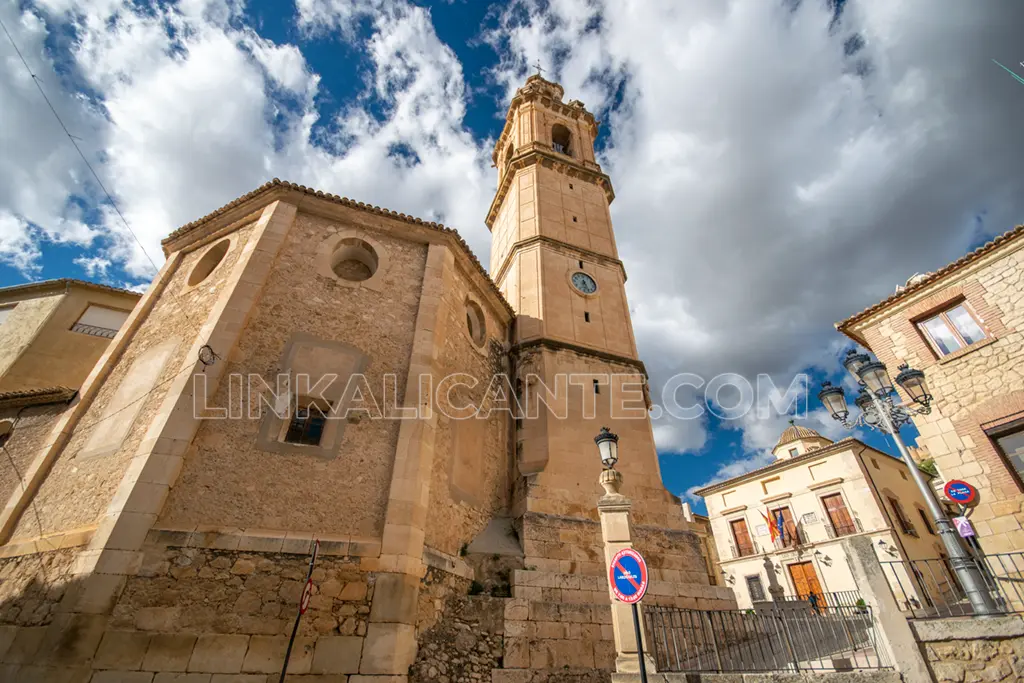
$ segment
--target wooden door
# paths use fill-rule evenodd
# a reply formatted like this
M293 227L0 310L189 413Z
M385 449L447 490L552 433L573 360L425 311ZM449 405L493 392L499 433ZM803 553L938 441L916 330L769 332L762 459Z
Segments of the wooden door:
M738 557L746 556L754 554L753 543L745 519L731 521L730 525L735 540Z
M836 493L822 498L823 503L828 517L836 536L842 536L854 533L856 528L852 518L845 504L841 494Z
M789 570L794 586L796 592L799 597L806 599L809 595L813 594L817 595L820 601L822 597L822 591L815 571L812 562L803 562L789 565Z

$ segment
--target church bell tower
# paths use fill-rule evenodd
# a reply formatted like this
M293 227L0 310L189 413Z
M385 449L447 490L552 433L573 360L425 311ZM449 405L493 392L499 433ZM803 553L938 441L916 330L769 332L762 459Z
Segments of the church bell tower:
M532 414L517 422L515 458L519 484L513 494L515 515L522 523L522 538L528 562L571 561L559 571L574 571L575 560L603 562L602 556L563 558L547 530L577 520L584 545L601 544L595 503L602 493L598 481L601 465L593 439L603 425L619 435L619 468L625 480L623 493L633 500L633 522L667 529L686 530L678 500L664 489L648 414L643 363L638 358L624 286L626 274L618 255L608 206L614 197L611 181L596 161L593 147L599 124L579 100L563 103L563 87L533 74L515 94L492 158L498 170L498 188L486 220L492 234L490 273L517 314L512 353L517 368L518 392ZM566 392L568 401L544 401L550 405L566 405L564 415L537 403L538 396Z

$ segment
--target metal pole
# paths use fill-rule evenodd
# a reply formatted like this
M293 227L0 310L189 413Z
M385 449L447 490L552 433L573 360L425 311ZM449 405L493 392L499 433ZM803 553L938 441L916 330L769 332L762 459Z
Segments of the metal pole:
M644 654L641 628L637 603L631 604L636 639L640 674L642 683L648 683L644 658Z
M302 598L300 595L300 603L298 612L293 627L284 658L279 683L284 683L291 652L292 650L301 618L305 610ZM307 579L303 586L304 593L307 586L309 584L318 552L319 544L319 540L314 540L310 562L307 574Z
M973 557L964 549L959 540L958 535L952 523L946 515L903 442L889 412L890 408L887 402L883 402L873 391L867 390L887 432L891 434L903 460L927 504L957 577L969 600L975 615L980 616L994 615L999 613L989 593L984 580Z

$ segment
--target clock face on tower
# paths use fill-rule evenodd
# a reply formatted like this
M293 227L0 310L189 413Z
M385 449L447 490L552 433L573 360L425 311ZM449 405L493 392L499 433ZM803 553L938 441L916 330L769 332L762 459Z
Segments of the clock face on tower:
M595 292L597 288L596 283L592 277L586 273L582 272L577 272L572 275L571 280L573 286L579 291L585 294L591 294Z

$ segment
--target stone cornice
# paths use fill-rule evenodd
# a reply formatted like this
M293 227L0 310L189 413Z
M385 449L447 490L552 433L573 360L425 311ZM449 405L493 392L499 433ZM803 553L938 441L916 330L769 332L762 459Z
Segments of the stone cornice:
M468 259L470 267L481 275L490 293L504 310L513 318L515 313L473 252L456 230L435 222L425 221L415 217L302 186L275 178L271 181L242 196L201 218L180 227L161 242L166 256L204 238L275 200L286 200L295 204L305 211L321 213L324 206L335 205L386 217L412 226L427 233L433 233L436 241L447 240L455 252Z
M646 379L648 375L644 363L638 359L598 350L571 343L545 338L538 338L513 345L511 352L516 353L538 347L556 351L565 350L592 357L605 361L613 362L636 368Z
M604 191L607 201L610 205L614 199L614 192L609 176L598 170L589 168L571 157L559 153L540 143L534 142L520 148L509 162L507 170L503 177L488 211L486 225L491 229L503 202L511 187L515 172L536 164L558 171L571 178L577 178L597 185Z
M24 407L68 402L77 394L77 390L61 386L36 389L19 390L0 393L0 408Z
M12 295L19 296L23 295L42 294L66 290L70 288L83 288L96 291L129 296L138 299L143 295L135 291L87 281L69 278L61 278L34 282L0 288L0 299L5 299Z
M929 274L885 299L835 324L836 329L847 336L856 337L860 340L855 326L877 313L886 312L897 303L910 300L913 295L942 287L949 277L976 263L984 257L988 256L1008 245L1020 249L1024 243L1014 243L1024 236L1024 224L1002 234L991 241L951 263Z
M558 248L563 248L585 257L590 260L614 267L618 267L622 274L624 283L626 279L626 273L622 261L575 245L542 235L537 235L513 244L501 266L492 279L496 282L501 282L508 270L513 256L520 251L537 244L546 244Z

